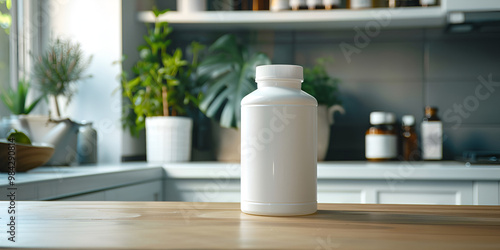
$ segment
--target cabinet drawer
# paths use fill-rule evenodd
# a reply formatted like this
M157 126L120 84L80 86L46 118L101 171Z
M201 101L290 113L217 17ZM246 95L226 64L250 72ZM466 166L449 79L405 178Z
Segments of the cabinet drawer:
M63 198L57 200L72 201L159 201L163 200L163 189L162 180L149 182L137 184L94 192L90 193L72 196Z
M219 179L167 179L165 192L166 201L175 201L198 202L240 202L240 179L227 179L223 180Z
M318 202L325 203L368 203L391 204L428 204L451 205L473 205L473 182L469 181L400 181L397 183L388 183L387 181L375 180L322 180L318 182Z
M132 185L108 190L104 191L106 201L159 201L163 199L162 194L163 188L162 181L154 181L150 182Z

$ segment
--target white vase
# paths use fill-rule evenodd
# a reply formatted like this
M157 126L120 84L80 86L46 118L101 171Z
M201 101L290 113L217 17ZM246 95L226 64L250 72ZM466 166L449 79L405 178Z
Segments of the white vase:
M147 163L157 163L180 162L189 161L191 157L192 125L192 119L185 117L175 117L159 116L155 117L146 117L146 141Z
M325 105L319 105L317 108L318 115L317 116L318 121L317 125L318 133L318 146L317 150L318 156L317 161L323 161L326 157L327 152L330 140L330 127L334 122L333 117L335 112L337 111L343 114L346 112L343 107L339 105L336 105L329 107Z
M58 123L48 121L50 120L49 116L43 115L26 115L20 118L22 122L26 125L31 137L32 142L44 142L43 140L44 138Z
M6 116L1 119L0 122L0 138L6 138L9 133L10 133L11 129L16 129L16 130L24 133L30 137L31 138L25 125L22 121L21 119L22 115L9 115L11 116Z

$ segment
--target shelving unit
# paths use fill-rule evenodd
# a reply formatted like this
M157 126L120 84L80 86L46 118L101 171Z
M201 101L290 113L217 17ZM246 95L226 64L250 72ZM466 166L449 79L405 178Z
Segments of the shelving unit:
M442 27L446 22L446 12L440 7L410 7L406 8L380 8L356 10L345 9L327 10L310 10L273 12L269 11L210 11L186 13L174 12L169 12L160 16L158 21L167 21L174 27L191 30L212 29L330 29L350 29L356 27L363 27L398 28L421 28ZM143 22L151 23L155 22L155 17L151 11L143 11L138 14L138 19Z

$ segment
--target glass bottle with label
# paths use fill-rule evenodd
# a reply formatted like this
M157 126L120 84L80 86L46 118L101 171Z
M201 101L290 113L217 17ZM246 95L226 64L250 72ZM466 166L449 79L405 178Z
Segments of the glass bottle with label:
M443 127L441 121L437 115L438 109L435 107L426 106L425 111L425 116L423 120L421 125L422 157L425 160L442 160L443 143L442 139L443 133Z
M404 160L409 161L419 160L418 144L418 140L415 128L415 117L412 115L406 115L402 117L402 130L401 134L402 142L402 146L401 153Z
M370 122L372 126L367 130L365 137L365 156L367 160L379 161L384 160L388 160L393 159L397 157L397 138L396 131L394 125L396 118L394 113L382 112L370 112Z

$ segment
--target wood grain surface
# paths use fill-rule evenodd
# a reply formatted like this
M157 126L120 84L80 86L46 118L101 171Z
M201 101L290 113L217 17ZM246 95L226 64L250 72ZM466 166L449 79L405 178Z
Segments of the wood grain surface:
M248 215L240 212L238 203L195 203L173 202L88 202L22 201L16 203L17 226L16 243L8 242L6 230L8 202L2 201L0 205L0 247L79 249L235 249L241 248L252 249L450 249L500 249L500 206L440 206L416 205L320 204L318 213L309 216L289 217L269 217Z

